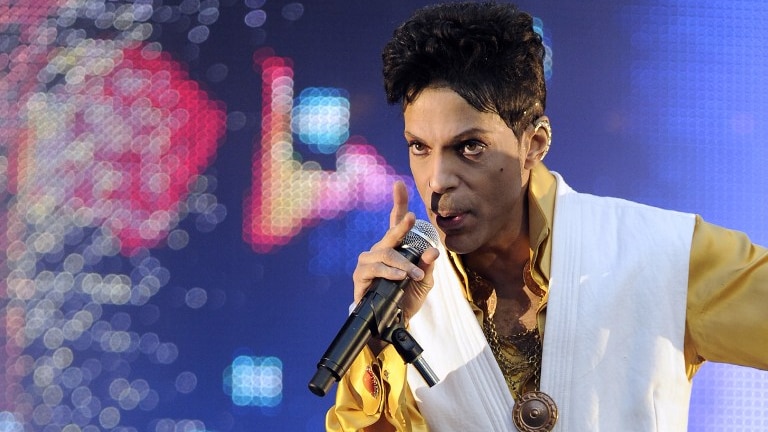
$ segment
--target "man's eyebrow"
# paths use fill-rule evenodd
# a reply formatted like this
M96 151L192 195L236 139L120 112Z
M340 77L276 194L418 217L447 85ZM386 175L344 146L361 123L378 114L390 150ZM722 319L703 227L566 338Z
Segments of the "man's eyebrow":
M483 128L477 127L474 127L464 130L453 136L453 140L460 140L469 136L476 135L480 135L488 133L489 131ZM421 140L419 136L415 134L410 132L406 129L404 132L404 135L410 138Z

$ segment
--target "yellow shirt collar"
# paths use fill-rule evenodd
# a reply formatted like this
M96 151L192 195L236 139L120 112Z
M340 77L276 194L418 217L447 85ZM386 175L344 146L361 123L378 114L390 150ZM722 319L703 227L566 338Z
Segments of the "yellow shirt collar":
M557 179L542 163L538 163L531 171L529 186L529 234L531 241L533 277L540 286L547 290L551 266L551 234L553 225Z

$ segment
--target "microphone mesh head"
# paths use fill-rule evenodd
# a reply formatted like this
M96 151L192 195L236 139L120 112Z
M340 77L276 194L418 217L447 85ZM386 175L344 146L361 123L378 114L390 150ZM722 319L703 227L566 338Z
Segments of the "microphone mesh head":
M407 233L403 241L403 247L409 249L416 251L418 256L422 254L430 247L437 247L439 240L439 236L436 229L429 222L418 219L415 223L414 227Z

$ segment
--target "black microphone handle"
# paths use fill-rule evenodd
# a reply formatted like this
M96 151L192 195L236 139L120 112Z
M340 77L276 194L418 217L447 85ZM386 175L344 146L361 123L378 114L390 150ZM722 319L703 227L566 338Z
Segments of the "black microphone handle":
M318 396L324 396L330 389L334 381L338 381L347 371L354 360L368 342L372 335L378 336L394 322L400 309L398 303L404 292L404 288L411 279L407 278L400 281L394 281L383 279L377 279L369 289L348 318L317 365L317 370L309 384L309 389ZM417 263L420 257L408 249L397 250L412 262Z

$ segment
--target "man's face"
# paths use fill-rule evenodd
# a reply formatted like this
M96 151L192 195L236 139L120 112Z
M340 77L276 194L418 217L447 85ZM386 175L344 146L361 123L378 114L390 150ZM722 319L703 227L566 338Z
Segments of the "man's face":
M508 247L527 234L527 213L525 201L529 171L523 167L528 145L521 145L514 133L497 114L480 112L467 103L460 95L448 88L427 88L404 110L405 137L409 145L410 167L419 193L427 208L430 219L439 229L443 242L449 250L462 254ZM522 138L524 143L530 140L527 131Z

